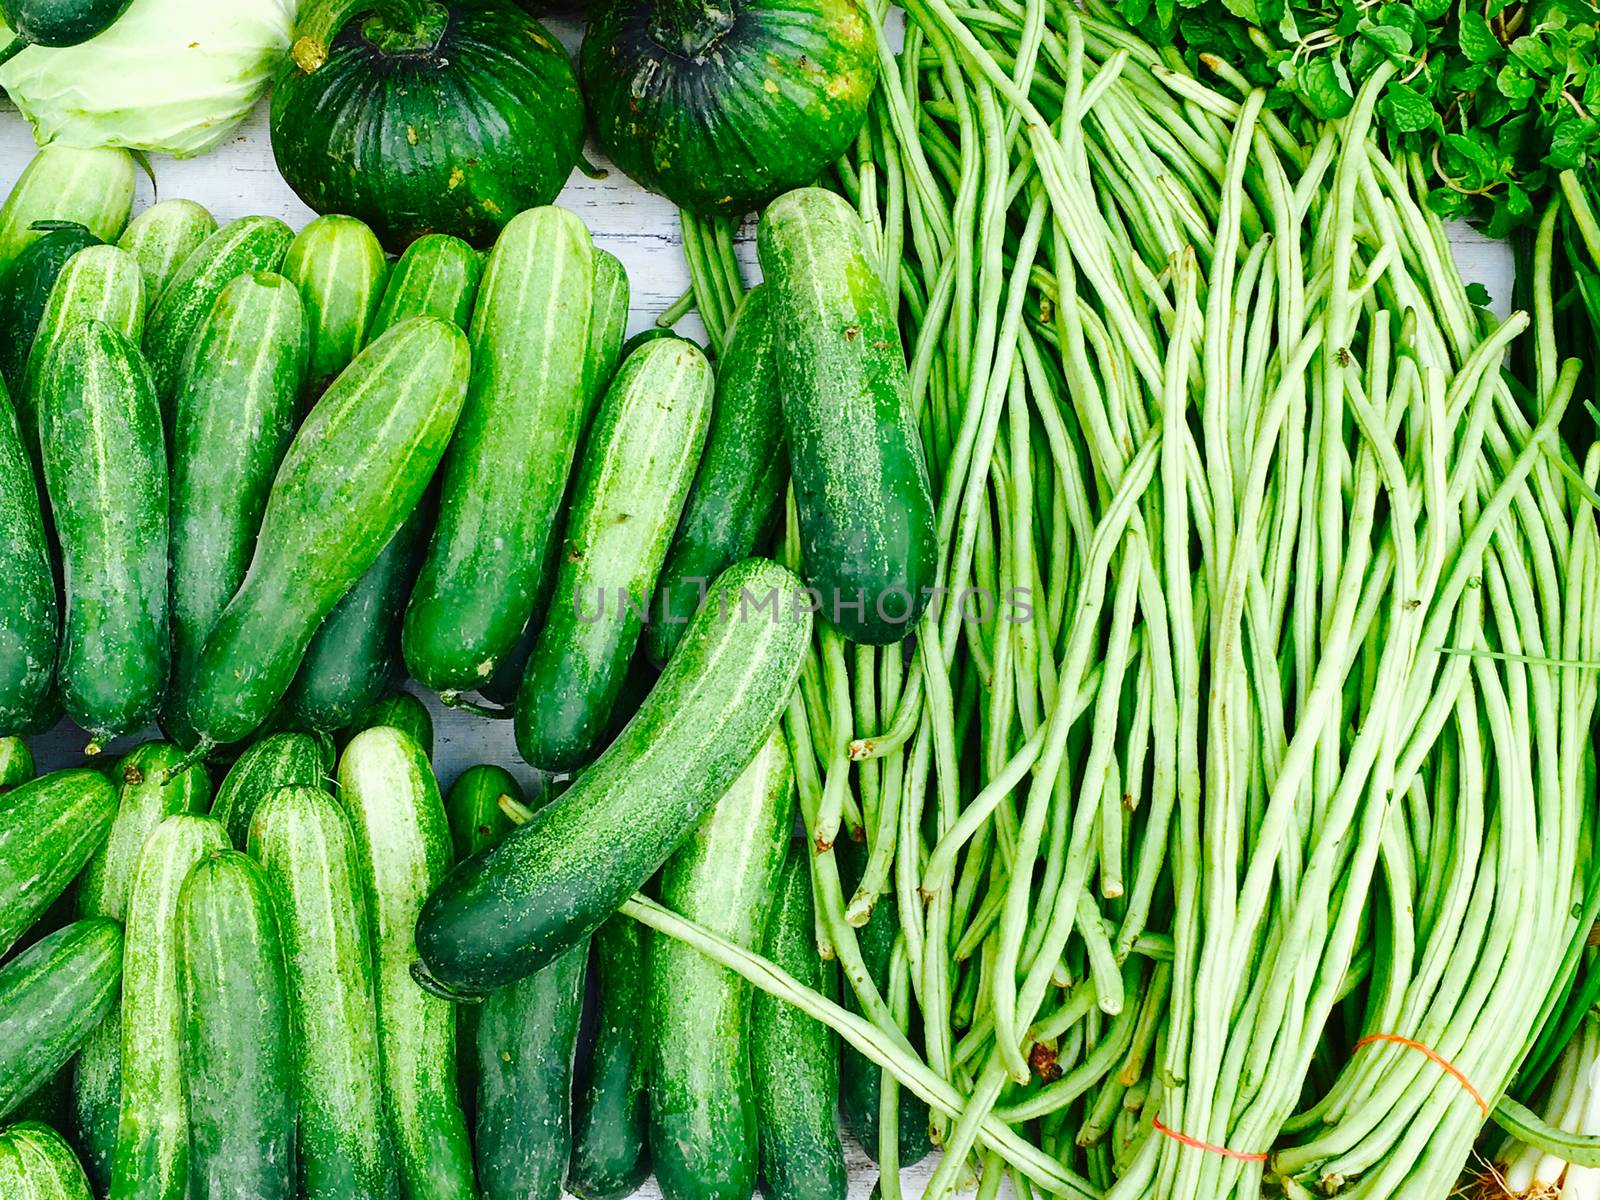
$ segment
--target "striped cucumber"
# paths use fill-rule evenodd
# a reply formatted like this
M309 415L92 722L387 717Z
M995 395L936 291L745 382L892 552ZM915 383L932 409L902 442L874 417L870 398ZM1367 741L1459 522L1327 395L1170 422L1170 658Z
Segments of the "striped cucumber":
M89 1184L67 1141L48 1126L37 1122L25 1122L0 1131L0 1195L9 1200L93 1200Z
M470 1200L475 1195L472 1148L455 1089L455 1007L419 987L409 972L415 957L413 935L417 916L429 892L452 866L449 827L433 771L425 752L406 734L388 725L361 731L344 750L338 768L339 797L353 829L356 862L373 934L379 1042L387 1119L405 1194L412 1200Z
M0 737L0 796L32 780L35 775L35 761L30 749L21 737Z
M682 943L658 936L652 940L649 973L651 1048L650 1091L650 1147L656 1175L666 1200L748 1200L757 1183L757 1112L751 1081L750 988L743 980ZM749 949L760 945L788 847L794 816L795 782L787 745L780 730L774 734L665 866L659 883L662 905Z
M201 654L190 698L190 715L202 743L222 744L243 738L269 717L290 686L303 655L321 622L379 555L417 505L449 441L465 395L469 364L467 341L456 328L429 316L398 324L361 354L320 400L294 438L274 480L246 580L212 629Z
M390 265L374 232L356 217L331 215L316 218L302 230L289 247L283 266L283 274L299 288L307 318L310 352L306 391L314 400L367 344L370 329L383 296Z
M758 229L758 249L778 329L777 357L783 383L782 416L800 524L806 582L819 594L823 616L851 641L890 644L908 636L930 599L938 562L938 535L926 462L910 398L909 376L898 327L879 275L865 251L861 218L841 197L818 188L801 188L781 196L766 209Z
M335 763L334 749L331 737L297 732L279 732L260 739L245 749L230 769L215 795L209 815L225 825L232 845L242 849L246 844L251 822L259 805L273 792L283 787L300 786L320 788L330 786Z
M709 419L714 382L706 357L690 343L674 339L652 342L624 362L600 407L578 479L555 592L529 662L516 707L517 749L530 764L549 771L570 771L589 761L605 729L643 626L643 618L697 466Z
M136 346L113 328L92 320L67 332L52 356L45 383L41 426L45 477L61 551L65 583L63 628L57 668L58 682L67 712L91 735L90 753L115 736L143 727L156 716L167 680L169 653L167 613L168 485L166 453L159 410L148 372Z
M645 637L648 653L656 663L669 659L710 584L729 564L749 555L772 523L788 469L782 447L781 389L776 356L776 328L771 309L772 293L767 285L758 285L740 303L717 369L716 398L704 453L661 576Z
M567 1187L580 1200L621 1200L635 1193L652 1171L648 1151L649 1114L647 1081L649 1057L648 938L644 929L629 917L612 916L594 934L591 970L595 976L598 1001L594 1046L585 1073L573 1095L573 1149Z
M172 678L162 716L168 734L187 746L196 739L187 706L199 656L208 634L244 579L274 476L295 432L307 359L306 320L297 289L284 277L265 272L238 276L227 285L196 330L193 348L174 397L171 464L171 590Z
M116 244L133 255L141 270L147 304L153 306L182 265L217 229L215 218L201 205L188 199L174 199L159 202L132 219Z
M295 1115L293 1038L283 942L276 911L259 864L239 851L225 850L206 857L194 867L179 891L175 933L182 1018L182 1059L184 1091L189 1117L188 1200L293 1200L295 1193L294 1156Z
M135 163L129 152L118 149L81 149L55 144L40 149L23 171L0 210L0 270L9 264L40 234L35 225L42 221L71 221L85 226L101 241L115 241L127 224L135 190Z
M117 811L117 791L103 773L86 768L53 772L19 786L0 799L0 956L4 955L64 891L107 838Z
M54 677L59 615L55 582L34 467L19 422L4 385L0 383L0 542L7 550L0 562L0 701L0 734L9 735L31 731L52 705L51 690Z
M366 729L382 727L394 728L406 733L430 760L434 747L434 734L432 717L423 701L407 691L392 691L381 697L362 711L350 725L346 737L352 738Z
M472 323L472 384L459 429L444 463L439 519L404 619L403 652L411 674L429 688L472 690L488 679L531 615L550 531L556 523L578 446L584 411L584 378L594 257L588 232L574 213L546 206L522 213L506 226L489 258Z
M209 817L182 812L165 818L151 833L140 853L128 901L121 1009L121 1101L109 1192L110 1200L185 1200L189 1153L188 1118L182 1075L183 1026L175 935L179 889L192 867L208 854L227 846L225 829Z
M398 1200L401 1192L382 1107L372 945L352 834L346 817L332 797L317 788L293 787L277 791L258 808L250 832L250 854L262 863L282 928L288 972L291 1017L297 1033L295 1072L298 1099L300 1194L312 1200Z
M445 234L429 234L413 242L404 252L390 273L369 337L374 338L401 321L420 315L432 315L466 330L470 323L483 270L483 260L477 251L460 239Z
M417 947L430 985L465 994L481 994L535 972L584 940L653 874L755 757L785 709L812 632L811 613L793 573L770 561L750 558L730 568L711 589L711 605L696 619L656 687L621 734L566 793L490 851L459 866L432 895L417 926Z
M0 342L0 378L12 393L21 394L28 357L51 291L65 264L81 250L101 243L86 227L73 223L51 222L38 239L30 244L0 275L0 330L5 335Z
M4 1118L67 1063L89 1032L115 1005L123 963L122 927L110 919L91 918L68 925L40 940L0 970L0 1118Z

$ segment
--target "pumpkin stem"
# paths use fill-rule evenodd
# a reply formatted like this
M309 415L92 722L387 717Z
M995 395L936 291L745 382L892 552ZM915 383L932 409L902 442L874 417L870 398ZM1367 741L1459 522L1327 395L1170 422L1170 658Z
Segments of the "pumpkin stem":
M649 24L649 36L665 49L691 59L699 58L733 27L737 15L732 0L657 0Z
M416 53L433 49L438 43L448 23L449 15L445 7L436 0L388 0L377 13L363 24L363 36L382 52L390 54Z
M300 6L300 18L296 26L296 39L291 52L293 60L301 71L308 74L320 68L326 62L331 42L340 31L358 6L364 4L368 0L305 0Z

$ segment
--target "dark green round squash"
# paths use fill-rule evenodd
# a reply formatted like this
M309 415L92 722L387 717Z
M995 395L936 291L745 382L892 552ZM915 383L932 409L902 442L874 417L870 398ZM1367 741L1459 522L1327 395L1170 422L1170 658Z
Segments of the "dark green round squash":
M695 213L737 216L758 209L777 194L810 183L846 150L860 129L877 76L875 29L859 0L607 0L592 20L580 51L584 89L605 154L631 177Z
M0 15L17 38L0 55L7 59L28 45L63 47L78 45L95 37L116 22L130 5L131 0L0 0Z
M279 170L303 201L320 213L338 213L362 218L396 252L426 233L450 234L485 247L518 212L553 201L581 155L584 121L582 101L569 55L542 25L509 0L380 0L352 13L350 0L313 0L303 16L292 64L277 83L272 106L272 141Z

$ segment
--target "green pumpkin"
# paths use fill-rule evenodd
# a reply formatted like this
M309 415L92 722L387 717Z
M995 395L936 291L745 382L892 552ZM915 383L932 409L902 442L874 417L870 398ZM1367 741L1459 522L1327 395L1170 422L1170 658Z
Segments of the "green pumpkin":
M63 47L78 45L91 39L107 29L119 19L130 5L131 0L0 0L0 15L17 39L3 51L3 57L8 58L28 45Z
M373 228L388 248L397 251L424 234L443 233L486 247L518 212L554 201L580 157L584 126L582 100L568 54L543 26L509 0L380 0L351 15L352 0L311 0L304 10L293 62L274 89L271 127L278 170L306 204L318 212L357 216Z
M604 152L628 175L694 213L736 216L758 209L779 193L811 183L850 146L864 119L877 76L876 29L859 0L608 0L591 22L580 52L584 87Z

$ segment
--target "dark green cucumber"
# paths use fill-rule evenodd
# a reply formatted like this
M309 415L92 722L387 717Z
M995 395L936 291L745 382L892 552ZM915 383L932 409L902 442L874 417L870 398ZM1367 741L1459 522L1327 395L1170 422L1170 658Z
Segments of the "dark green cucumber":
M354 835L355 858L373 939L379 1043L386 1116L404 1193L412 1200L471 1200L475 1196L472 1147L455 1087L455 1010L452 1004L424 991L412 977L414 923L428 894L452 866L453 854L447 818L428 756L408 734L388 725L359 732L344 750L338 767L338 794Z
M191 694L190 716L203 742L222 744L242 739L268 718L288 689L314 633L335 605L376 559L418 503L450 439L465 396L469 364L467 341L456 328L433 317L419 317L394 327L360 355L323 396L296 435L275 477L246 579L213 628L202 651Z
M127 225L135 189L135 163L129 152L119 149L80 149L57 143L41 148L23 171L0 210L0 270L4 269L32 242L41 237L37 222L70 221L86 226L100 241L115 241Z
M309 396L318 397L368 342L369 331L382 298L390 267L380 242L366 224L352 217L335 215L318 217L305 227L290 246L283 264L283 274L299 288L307 318L310 352L306 383Z
M779 197L766 210L758 228L758 248L777 324L783 423L800 523L806 581L820 597L822 616L852 641L889 644L906 638L930 600L938 563L937 529L926 462L910 398L909 377L899 330L878 272L864 249L862 222L854 209L835 193L805 187Z
M136 346L113 328L92 320L67 332L52 355L45 379L41 428L45 477L61 553L65 583L63 626L57 669L58 684L67 712L92 736L91 753L111 738L147 725L157 714L168 677L169 645L167 613L168 489L166 451L159 410L148 372Z
M143 344L163 407L168 406L179 383L194 334L227 284L240 275L279 271L295 235L286 224L275 218L255 216L236 220L210 236L184 260L152 307Z
M0 329L5 335L0 344L0 378L11 393L21 395L29 352L53 286L65 264L80 250L100 242L85 226L73 223L51 222L40 238L29 245L0 276Z
M663 664L671 655L710 584L728 565L752 553L773 519L788 469L782 447L781 389L776 356L777 329L771 309L772 291L762 284L747 294L737 310L717 372L716 398L704 453L661 575L646 634L646 648L653 661Z
M44 937L0 970L0 1119L6 1116L65 1065L88 1034L115 1005L122 968L123 940L121 927L110 919L93 918L73 923Z
M369 335L373 339L400 321L419 315L432 315L466 330L470 323L483 270L483 257L463 240L445 234L429 234L416 240L403 253L391 272Z
M592 965L598 999L594 1048L573 1098L573 1149L567 1188L581 1200L622 1200L636 1192L651 1172L648 1144L649 1125L648 1070L649 1057L648 938L642 927L628 917L612 916L594 934Z
M657 870L761 749L787 703L813 630L796 576L769 560L749 559L727 570L712 590L712 603L691 626L678 653L635 717L571 789L490 851L459 866L430 899L417 926L417 946L430 984L466 994L482 994L539 970L585 939Z
M682 943L658 936L651 943L649 982L651 1043L650 1094L650 1148L656 1176L666 1200L748 1200L757 1184L757 1111L751 1079L750 987L741 978ZM664 867L660 883L660 903L747 949L760 946L788 848L794 818L795 788L793 769L782 732L775 733Z
M599 409L578 477L555 590L516 702L516 736L519 751L530 764L548 771L570 771L586 763L598 747L636 648L649 601L700 458L710 414L714 382L706 357L687 341L663 340L648 345L624 362Z
M283 932L293 1025L296 1030L295 1069L299 1129L298 1147L301 1194L308 1197L371 1200L397 1200L402 1195L382 1108L372 945L350 827L335 800L317 788L295 787L277 790L256 812L250 835L250 852L264 867Z
M86 769L56 771L25 783L0 797L0 956L4 955L65 890L106 839L117 811L117 791L103 773Z
M147 305L153 307L183 264L217 229L216 221L208 210L192 200L174 199L159 202L141 213L130 222L116 244L132 254L141 269Z
M489 258L472 323L472 386L457 433L444 464L438 523L406 613L403 634L404 657L411 674L426 686L442 690L473 690L487 681L531 615L550 531L556 523L580 438L585 397L583 388L594 258L588 232L574 214L552 206L523 212L505 228Z
M432 717L423 701L409 692L393 691L381 697L363 710L349 726L348 733L351 737L366 729L381 727L395 728L407 734L431 760L434 747L434 733Z
M93 1200L90 1186L68 1143L49 1126L35 1122L25 1122L0 1131L0 1195L9 1200Z
M174 396L171 459L171 595L172 678L163 712L163 727L176 740L191 747L196 739L187 707L196 667L206 638L244 579L276 471L294 435L307 362L306 321L298 291L285 277L265 272L238 276L225 287L196 330L192 351Z
M837 1039L827 1027L790 1005L758 990L753 997L750 1042L763 1194L770 1200L845 1200L849 1176L837 1125L839 1102L839 1049ZM836 1000L838 985L835 963L822 961L816 946L816 923L805 843L796 841L785 864L765 932L765 957L808 988Z
M30 750L23 738L12 736L0 737L0 796L32 780L35 775L35 760Z
M9 735L31 731L50 708L55 666L58 618L57 595L33 462L5 386L0 383L0 544L7 548L0 560L0 699L0 734Z
M210 815L222 823L228 831L231 844L238 848L246 846L251 822L259 805L278 788L294 786L323 788L331 785L334 768L334 750L331 737L297 732L280 732L266 736L246 748L230 769L216 792Z
M130 5L131 0L0 0L0 13L4 14L5 24L28 46L66 47L79 45L102 33L118 20Z
M274 904L259 864L240 852L225 849L195 865L179 892L176 920L179 989L182 1005L182 1067L189 1128L188 1200L293 1200L295 1193L294 1154L295 1121L293 1037L283 941Z

